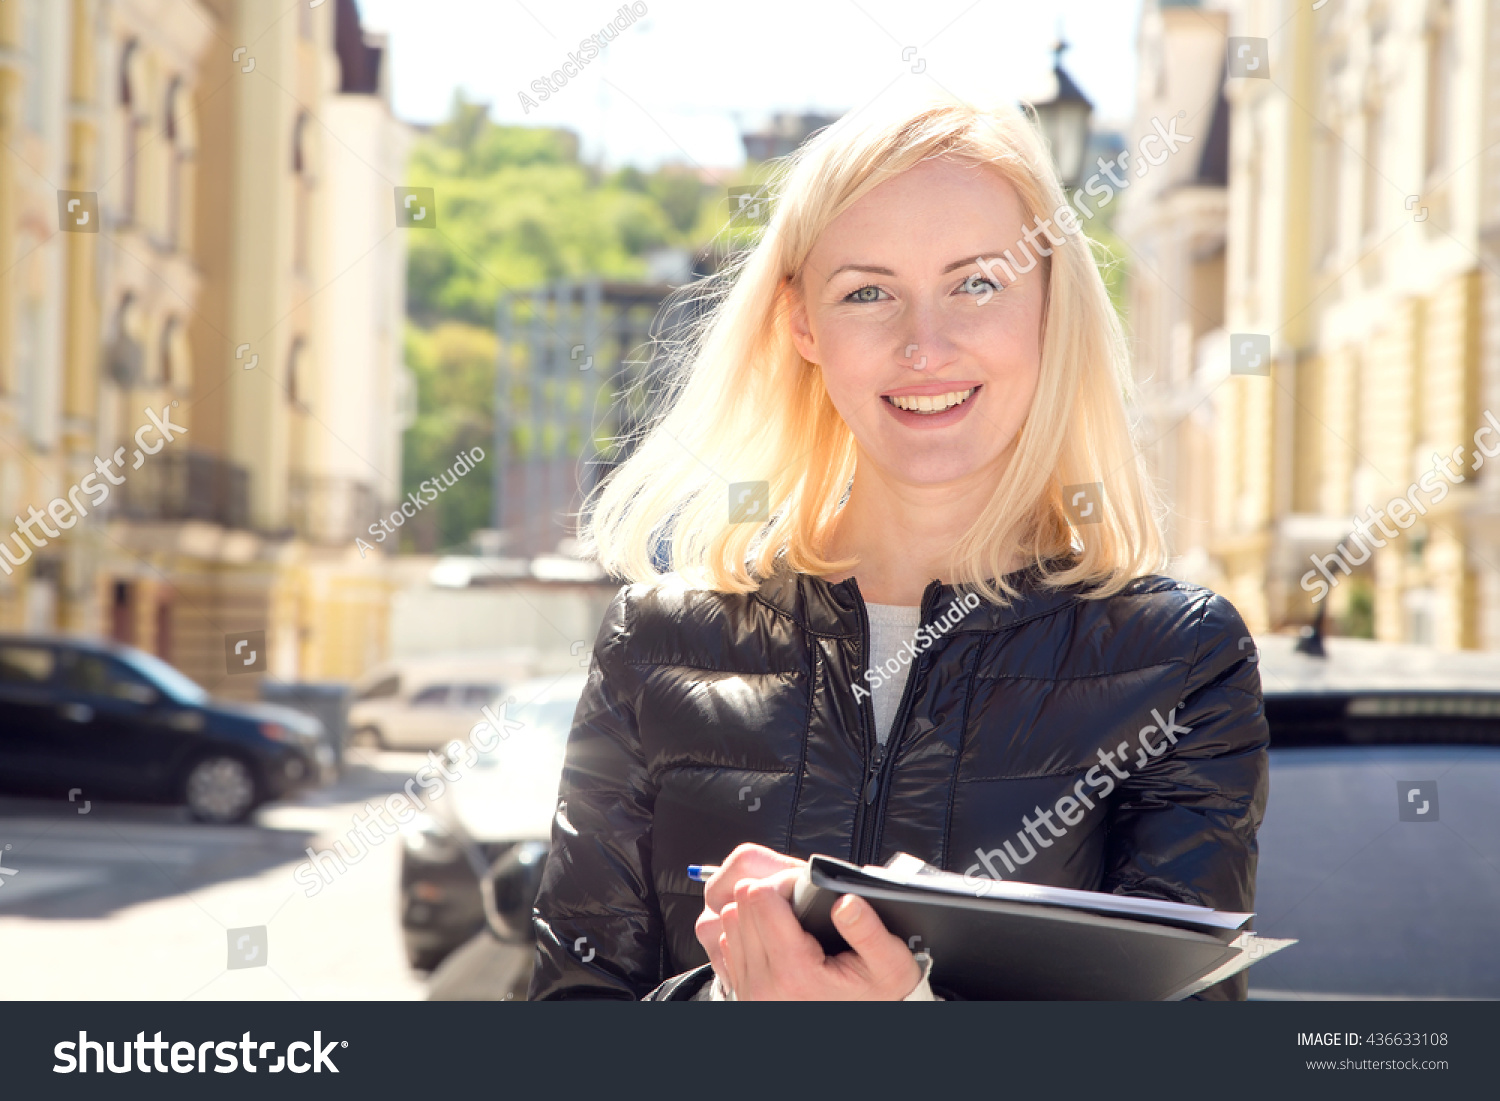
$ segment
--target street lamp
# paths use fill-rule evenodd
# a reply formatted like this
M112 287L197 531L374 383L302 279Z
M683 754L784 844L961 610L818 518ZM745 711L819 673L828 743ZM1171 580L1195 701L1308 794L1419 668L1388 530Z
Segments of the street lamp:
M1054 70L1055 92L1051 99L1032 103L1039 125L1049 144L1060 181L1066 189L1072 189L1081 183L1083 163L1088 141L1092 104L1062 67L1062 54L1069 46L1060 38L1054 48Z

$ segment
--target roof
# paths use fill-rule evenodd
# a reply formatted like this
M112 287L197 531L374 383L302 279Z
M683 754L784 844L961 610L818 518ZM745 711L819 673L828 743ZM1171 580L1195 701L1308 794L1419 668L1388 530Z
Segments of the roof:
M1221 65L1221 72L1217 93L1208 131L1201 149L1198 165L1192 182L1200 185L1227 186L1228 174L1229 130L1231 110L1225 92L1227 73Z
M341 64L340 93L375 94L379 92L382 49L367 41L354 0L338 0L335 17L335 51Z

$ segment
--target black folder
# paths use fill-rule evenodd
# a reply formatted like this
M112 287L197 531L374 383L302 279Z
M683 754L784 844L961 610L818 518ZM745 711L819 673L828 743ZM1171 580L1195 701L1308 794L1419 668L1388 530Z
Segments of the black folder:
M931 987L967 999L1067 1000L1176 1000L1223 979L1291 942L1265 940L1240 931L1252 914L1225 914L1202 907L1098 893L1005 883L1004 893L1013 897L994 897L987 879L979 886L904 855L884 869L859 867L837 858L814 855L794 891L793 906L800 921L830 955L849 948L832 923L831 907L843 893L868 899L889 931L932 957ZM1107 911L1123 907L1143 911L1128 917Z

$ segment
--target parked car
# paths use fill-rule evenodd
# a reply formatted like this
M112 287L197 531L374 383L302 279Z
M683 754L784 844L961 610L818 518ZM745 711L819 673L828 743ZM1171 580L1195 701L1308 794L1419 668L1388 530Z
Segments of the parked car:
M1500 654L1448 651L1341 638L1301 642L1278 635L1256 639L1271 741L1269 807L1260 833L1255 928L1265 936L1295 938L1299 943L1256 964L1250 971L1251 998L1500 998L1500 955L1493 947L1494 920L1500 906ZM449 845L451 878L442 884L443 897L459 900L445 944L485 917L484 926L433 972L427 994L434 999L525 998L533 961L530 915L549 845L541 806L508 832L478 826L429 825L435 842ZM550 761L537 789L557 786ZM409 906L413 885L428 880L402 875ZM484 798L479 784L467 794Z
M1260 666L1272 741L1270 798L1259 842L1255 928L1266 936L1296 938L1299 943L1255 965L1250 972L1251 997L1500 998L1500 956L1493 939L1500 894L1500 653L1456 652L1343 638L1325 640L1326 657L1298 652L1295 637L1260 638Z
M350 744L397 750L425 750L441 748L453 740L464 740L474 725L482 720L481 709L487 706L495 709L507 693L507 686L539 674L536 652L523 649L487 655L462 655L449 658L411 659L388 663L373 670L355 685L348 721Z
M500 715L509 729L488 752L477 754L474 762L403 829L400 912L409 960L415 968L429 969L487 925L486 914L509 939L527 946L525 954L529 970L530 910L539 883L540 867L547 853L566 743L586 678L581 672L530 680L512 687L510 694L517 702Z
M207 691L169 664L138 649L110 642L58 637L0 636L0 791L184 804L200 820L223 823L240 821L261 803L328 779L335 761L321 722L300 712L268 704L242 704L212 699Z

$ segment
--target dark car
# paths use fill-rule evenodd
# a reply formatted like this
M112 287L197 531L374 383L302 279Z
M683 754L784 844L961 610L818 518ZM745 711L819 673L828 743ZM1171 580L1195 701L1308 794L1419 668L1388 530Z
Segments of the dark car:
M0 636L0 790L15 793L185 804L197 819L219 823L238 822L263 802L324 781L330 774L334 758L320 721L299 711L267 704L239 704L211 699L207 691L164 661L134 648L104 641L26 636Z
M1271 738L1271 787L1265 822L1260 832L1255 928L1265 936L1299 941L1250 970L1251 998L1500 998L1500 956L1493 939L1500 902L1500 655L1330 637L1324 657L1297 651L1294 638L1274 636L1259 640L1262 681Z

